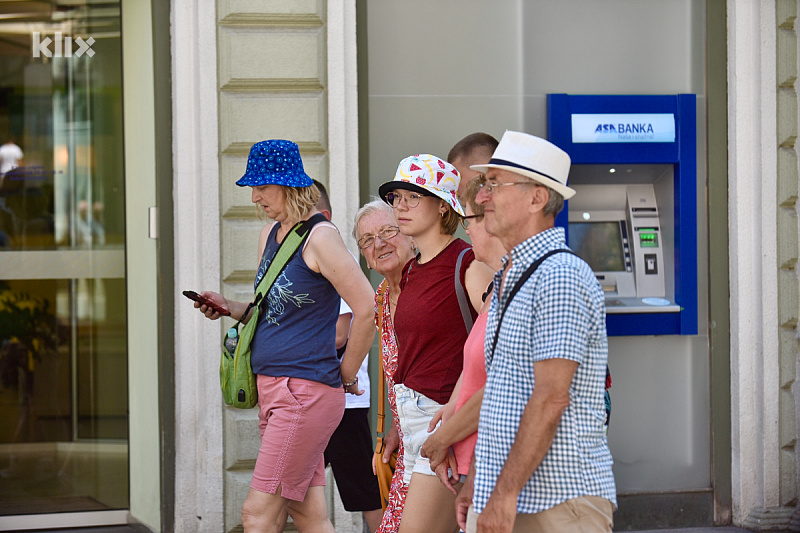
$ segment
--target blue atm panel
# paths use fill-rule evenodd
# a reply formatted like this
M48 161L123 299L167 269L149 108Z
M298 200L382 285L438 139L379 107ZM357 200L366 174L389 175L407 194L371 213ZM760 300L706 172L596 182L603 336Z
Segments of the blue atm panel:
M580 95L550 94L547 103L549 140L566 151L573 161L568 184L577 191L555 222L566 229L569 245L591 265L606 294L608 334L613 335L696 335L698 327L697 294L696 95Z

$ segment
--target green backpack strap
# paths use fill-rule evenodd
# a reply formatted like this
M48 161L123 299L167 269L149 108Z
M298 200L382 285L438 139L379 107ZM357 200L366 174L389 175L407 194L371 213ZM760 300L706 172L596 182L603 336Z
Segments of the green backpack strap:
M304 221L297 223L287 235L281 244L267 270L257 286L255 299L248 307L243 315L242 320L246 318L251 308L255 308L253 314L245 325L240 336L239 344L249 345L254 334L255 328L259 315L266 307L268 300L266 296L288 263L300 249L307 238L312 228L318 223L326 220L323 215L317 214Z
M234 326L236 330L254 307L252 315L241 331L235 353L227 355L223 353L220 368L220 382L225 403L238 408L251 408L257 404L257 384L250 360L251 352L250 347L256 328L260 311L265 310L266 295L288 263L301 247L307 238L313 226L326 219L321 215L315 215L308 220L295 225L281 244L265 274L259 282L254 301L249 304L240 321Z
M259 307L262 312L265 307L266 296L274 283L283 271L288 263L300 249L307 238L311 230L316 224L328 220L321 214L317 214L304 221L297 223L287 235L277 251L267 271L260 281L256 291L256 295L253 304Z

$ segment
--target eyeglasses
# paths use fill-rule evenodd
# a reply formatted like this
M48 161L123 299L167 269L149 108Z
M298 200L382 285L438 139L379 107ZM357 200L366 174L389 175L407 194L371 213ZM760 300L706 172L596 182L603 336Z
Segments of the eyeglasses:
M361 237L357 242L359 249L363 251L373 246L375 242L376 238L380 237L381 240L385 242L398 234L399 228L395 226L385 226L378 231L377 235L367 234Z
M395 192L391 192L386 195L386 201L394 208L399 207L401 200L405 200L407 207L410 209L416 208L418 206L423 195L412 193L407 196L403 196Z
M462 226L466 231L469 227L472 222L470 222L473 218L475 223L479 223L483 220L484 216L483 214L478 214L474 215L465 216L461 217L460 222Z
M526 185L535 184L531 181L522 181L502 183L494 182L487 182L489 181L479 184L480 189L484 190L488 194L492 194L496 188L501 186L518 185Z

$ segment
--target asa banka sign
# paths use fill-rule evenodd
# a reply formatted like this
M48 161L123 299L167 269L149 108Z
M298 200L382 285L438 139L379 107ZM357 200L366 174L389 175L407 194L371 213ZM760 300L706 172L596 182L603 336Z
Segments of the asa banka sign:
M572 143L642 143L646 142L675 143L675 120L673 114L571 114L572 128Z

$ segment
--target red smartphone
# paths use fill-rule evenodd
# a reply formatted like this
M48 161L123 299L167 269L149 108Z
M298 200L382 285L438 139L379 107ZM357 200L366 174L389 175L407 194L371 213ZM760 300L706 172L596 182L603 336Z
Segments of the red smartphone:
M183 291L183 295L190 299L198 302L207 306L211 308L216 312L222 315L228 316L231 314L229 310L221 308L210 300L204 297L193 291Z

